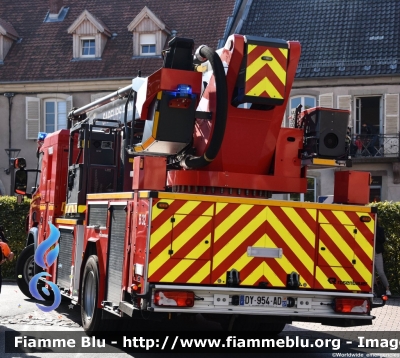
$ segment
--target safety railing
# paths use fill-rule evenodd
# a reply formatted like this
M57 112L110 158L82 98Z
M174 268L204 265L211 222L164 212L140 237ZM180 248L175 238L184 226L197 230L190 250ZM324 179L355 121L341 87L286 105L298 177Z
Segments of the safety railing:
M395 134L375 134L365 135L367 134L353 135L348 138L348 155L354 158L376 157L379 158L385 157L392 158L399 157L399 141L400 137L399 132Z

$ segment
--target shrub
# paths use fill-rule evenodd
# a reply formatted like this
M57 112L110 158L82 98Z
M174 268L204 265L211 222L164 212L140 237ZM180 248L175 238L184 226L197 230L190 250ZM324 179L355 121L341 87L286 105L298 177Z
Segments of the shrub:
M29 212L30 200L25 198L23 202L19 204L15 196L0 196L0 222L3 226L5 235L9 241L9 245L15 256L11 262L7 262L2 265L2 277L15 279L15 269L16 261L20 252L24 249L26 242L26 233L25 228L26 218Z
M384 269L389 282L392 294L400 294L400 214L400 202L392 202L386 201L384 202L372 203L371 206L377 207L382 227L384 227L386 237L385 250L383 255L384 263Z

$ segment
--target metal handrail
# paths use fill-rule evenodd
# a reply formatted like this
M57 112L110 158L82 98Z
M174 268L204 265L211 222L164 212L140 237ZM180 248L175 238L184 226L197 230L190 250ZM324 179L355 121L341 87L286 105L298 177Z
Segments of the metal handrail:
M400 156L399 147L400 149L400 137L398 132L394 134L362 134L349 136L347 140L348 144L347 149L349 157L350 156L353 158L361 158L370 157L385 158L383 157L391 158L395 158Z

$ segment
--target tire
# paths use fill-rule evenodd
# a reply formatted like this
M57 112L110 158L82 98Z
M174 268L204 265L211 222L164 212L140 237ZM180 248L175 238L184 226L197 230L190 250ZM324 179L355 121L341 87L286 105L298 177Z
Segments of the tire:
M18 286L22 293L29 298L33 298L29 290L29 282L35 274L34 269L35 271L34 254L34 244L30 244L22 250L17 260L16 267L16 278Z
M86 262L83 274L81 297L81 314L82 326L87 335L91 336L95 332L100 330L102 322L102 312L97 306L99 290L99 280L98 257L95 255L91 255Z

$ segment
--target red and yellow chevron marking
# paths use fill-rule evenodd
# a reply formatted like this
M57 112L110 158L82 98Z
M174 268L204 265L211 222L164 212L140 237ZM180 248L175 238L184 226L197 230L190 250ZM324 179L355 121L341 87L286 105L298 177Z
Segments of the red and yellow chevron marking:
M247 65L245 81L245 94L248 96L263 97L277 99L283 99L285 95L287 65L288 49L282 48L267 47L258 45L248 44L248 50ZM271 60L262 59L267 58Z
M210 283L211 257L211 253L210 249L212 240L212 220L214 209L214 203L210 202L161 199L170 205L168 209L159 209L154 205L152 211L152 233L150 241L149 277L149 281L156 282L199 283ZM173 217L174 222L170 222Z
M360 216L371 215L365 212L328 210L319 210L319 207L280 206L189 200L170 199L159 200L169 204L169 209L158 209L155 201L152 211L152 230L150 242L150 252L148 281L153 282L189 283L225 285L228 271L234 269L240 272L240 286L258 286L263 282L268 282L268 287L286 287L288 274L294 271L300 275L302 288L310 288L336 290L369 291L372 280L372 267L374 228L374 219L367 223L361 222ZM281 258L248 257L247 250L248 246L260 248L281 248L283 253Z

